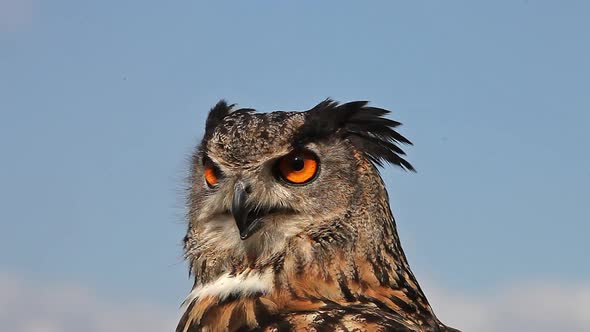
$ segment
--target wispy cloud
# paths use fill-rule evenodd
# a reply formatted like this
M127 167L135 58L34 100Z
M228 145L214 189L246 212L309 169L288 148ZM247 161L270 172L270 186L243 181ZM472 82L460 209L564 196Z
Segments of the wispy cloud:
M140 303L131 301L123 303L115 300L103 298L91 290L82 287L63 285L39 285L16 276L0 273L0 331L23 332L74 332L81 331L94 332L135 331L150 332L173 331L177 320L175 309L163 308L155 304Z
M581 332L590 330L590 283L568 284L569 283L551 282L538 282L520 283L476 295L467 295L424 284L424 290L428 295L438 317L447 324L465 331L491 332L500 331L510 332L523 331L549 332L558 331Z
M18 31L30 27L33 21L34 9L33 0L0 0L0 32L9 32Z
M23 332L75 332L79 331L94 332L131 331L153 332L172 331L177 321L179 312L174 308L165 308L157 305L132 301L121 303L117 300L104 298L87 288L68 285L40 285L16 275L4 274L0 273L0 331ZM517 284L494 291L469 295L435 286L431 283L423 282L423 287L439 318L447 324L465 331L489 332L496 331L529 331L544 332L563 331L576 332L589 331L590 323L590 283L569 284L557 282L540 282Z

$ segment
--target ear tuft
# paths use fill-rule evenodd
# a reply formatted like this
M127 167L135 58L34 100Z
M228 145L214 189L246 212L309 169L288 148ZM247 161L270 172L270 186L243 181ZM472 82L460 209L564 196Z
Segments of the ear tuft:
M383 117L390 112L384 109L367 106L368 101L356 101L343 104L339 104L330 99L326 99L307 112L305 122L295 138L295 145L302 145L308 142L325 139L334 135L348 140L372 162L377 165L383 166L383 162L388 162L406 170L415 171L414 167L402 157L406 153L397 145L413 143L393 129L401 125L399 122Z
M211 109L208 116L206 121L205 132L205 139L208 139L212 134L214 130L222 121L225 117L231 113L233 108L235 104L228 105L226 101L222 99Z

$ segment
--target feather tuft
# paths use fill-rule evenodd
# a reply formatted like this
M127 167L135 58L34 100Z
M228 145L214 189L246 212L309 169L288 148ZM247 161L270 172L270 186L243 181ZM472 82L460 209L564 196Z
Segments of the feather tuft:
M226 116L232 113L232 108L236 105L234 104L228 105L225 100L221 99L210 111L206 121L205 130L205 139L208 139L213 133L215 129L223 120Z
M364 153L368 160L381 167L386 162L396 165L406 170L415 171L414 167L402 157L406 154L398 145L403 144L412 144L409 140L395 130L402 123L383 117L390 112L384 109L367 106L368 101L357 101L341 104L330 99L326 99L305 113L306 117L304 124L295 137L294 144L300 146L312 141L322 140L330 137L337 136L348 140L359 150Z

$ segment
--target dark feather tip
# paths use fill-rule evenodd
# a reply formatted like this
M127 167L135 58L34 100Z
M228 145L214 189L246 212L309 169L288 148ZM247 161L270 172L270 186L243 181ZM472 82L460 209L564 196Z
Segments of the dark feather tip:
M231 113L234 104L228 105L226 101L222 99L211 109L207 118L205 128L205 137L208 138L212 134L214 130L222 121L225 117Z
M402 123L383 117L390 112L384 109L367 106L368 101L356 101L343 104L339 104L331 99L326 99L307 112L305 121L295 138L295 145L301 145L313 141L321 140L335 135L348 140L374 164L381 166L386 162L396 165L405 170L415 171L414 167L402 157L405 153L398 144L412 144L409 140L395 130Z

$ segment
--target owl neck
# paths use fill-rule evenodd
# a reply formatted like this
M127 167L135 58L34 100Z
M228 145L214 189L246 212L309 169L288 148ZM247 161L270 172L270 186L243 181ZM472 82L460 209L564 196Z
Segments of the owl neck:
M344 215L324 224L318 229L312 229L293 240L287 249L282 272L278 277L277 286L282 289L288 289L292 299L322 299L326 303L374 305L385 311L393 312L412 324L425 327L429 326L435 328L441 324L435 316L408 263L400 243L394 219L390 209L388 196L383 182L374 166L368 163L361 163L359 168L358 190Z

